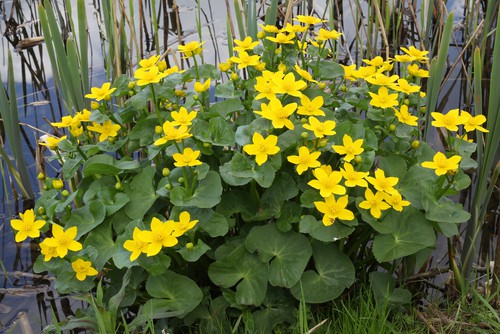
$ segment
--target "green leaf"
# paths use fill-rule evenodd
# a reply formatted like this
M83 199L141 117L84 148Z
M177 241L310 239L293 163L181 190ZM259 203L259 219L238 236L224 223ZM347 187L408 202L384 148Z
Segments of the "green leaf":
M241 245L232 251L224 258L213 262L209 267L208 274L213 283L223 288L230 288L236 285L236 293L235 297L238 304L245 305L253 305L257 306L261 304L265 297L268 279L268 265L260 261L257 256L248 252L244 245Z
M177 206L192 206L200 208L211 208L218 204L221 200L222 188L220 176L217 172L211 171L207 174L206 178L200 181L195 191L192 195L184 188L179 186L172 189L170 193L170 198L172 203Z
M64 162L62 169L64 179L68 179L74 176L74 175L84 160L81 156L77 156L76 158L67 158Z
M307 238L298 233L291 231L285 233L280 231L275 224L266 224L268 225L254 227L250 232L246 238L245 245L250 252L258 252L260 260L269 263L269 283L274 286L285 287L289 288L297 283L307 264L312 253L311 247Z
M253 179L261 186L265 188L270 187L273 182L275 175L275 171L271 164L266 163L260 166L257 165L251 161L244 155L238 152L235 152L230 162L225 164L223 170L224 177L231 183L235 182L241 185L248 183L249 178Z
M72 211L70 216L68 220L65 225L65 229L68 229L69 227L76 226L78 230L77 233L77 239L86 234L92 230L97 226L102 223L105 217L105 209L104 204L96 200L91 202L87 205Z
M214 104L210 106L210 112L217 113L222 117L225 118L229 115L235 112L243 110L244 108L243 104L242 104L240 99L234 98L232 99L228 99L220 102L214 103Z
M321 70L317 74L320 79L326 79L330 80L344 76L344 70L342 66L336 62L332 61L321 60L318 67Z
M227 99L232 98L237 98L242 97L243 93L239 91L236 91L233 82L228 82L219 84L215 87L215 91L214 96L219 98L223 98Z
M430 247L434 247L436 242L436 236L432 225L420 211L410 207L406 207L400 215L387 216L396 218L394 222L386 221L394 225L396 230L393 233L378 235L374 238L372 250L378 262L384 262L389 261L413 254L424 248Z
M187 210L190 214L193 219L198 219L199 221L197 225L199 229L200 229L208 233L212 238L223 236L227 234L229 229L227 220L225 216L211 209L191 208L187 208Z
M109 155L105 154L99 154L91 157L85 161L83 168L83 173L84 177L86 177L98 174L101 175L110 175L114 176L119 174L120 169L114 166L115 159Z
M307 303L322 303L333 300L337 297L348 287L354 282L355 276L355 272L354 267L350 259L343 253L338 250L337 246L332 243L326 244L315 240L312 245L315 270L309 270L303 273L300 281L291 288L291 292L296 299L303 300Z
M425 211L426 209L425 218L430 220L438 222L451 223L462 223L468 221L470 218L470 213L466 212L463 208L462 204L455 202L443 196L437 203L428 197L423 203Z
M300 204L293 202L286 201L283 205L280 211L280 215L276 222L277 226L280 231L285 232L291 230L293 223L299 222L302 210Z
M155 312L160 311L164 312L169 311L177 313L178 315L185 314L193 310L201 302L203 295L202 291L193 280L185 276L177 274L168 270L161 275L155 276L149 276L146 282L146 290L152 297L162 300L155 303L156 308ZM147 310L150 305L147 305L151 300L146 303L145 307Z
M142 120L137 123L132 129L127 136L132 140L139 140L140 146L146 146L152 144L154 139L155 131L154 132L155 127L158 123L158 120L156 116L150 117Z
M345 225L340 222L336 221L333 225L326 226L320 221L310 215L306 215L301 218L299 225L299 231L302 233L308 233L312 237L317 240L324 242L330 242L347 237L356 229L352 226Z
M396 283L393 277L389 273L377 272L370 272L370 278L371 288L374 294L377 304L383 307L392 306L397 306L409 304L412 296L410 292L406 289L399 288L395 288Z
M171 261L170 257L162 253L156 255L151 257L148 257L143 254L140 255L137 260L136 260L139 266L147 270L151 275L156 276L162 276L167 270L170 267Z
M185 247L181 248L178 252L183 258L185 260L189 262L195 262L209 250L212 249L207 245L200 239L199 238L196 244L192 249L188 249Z
M130 199L130 201L126 204L125 209L126 214L132 219L143 219L144 216L154 203L158 196L155 191L153 183L153 179L156 171L154 167L150 166L142 169L140 173L135 176L128 186L123 189Z
M97 250L97 258L94 260L96 269L102 268L106 263L114 254L116 250L115 242L113 241L111 225L108 221L93 230L86 236L84 244L84 248L90 245Z
M235 140L234 133L230 125L224 118L220 117L214 117L209 120L208 125L206 121L198 120L193 127L191 131L194 137L204 142L210 143L216 146L234 146Z
M407 166L406 161L402 158L396 155L389 155L385 156L379 157L379 167L384 171L386 176L396 177L402 180L405 175L407 170Z

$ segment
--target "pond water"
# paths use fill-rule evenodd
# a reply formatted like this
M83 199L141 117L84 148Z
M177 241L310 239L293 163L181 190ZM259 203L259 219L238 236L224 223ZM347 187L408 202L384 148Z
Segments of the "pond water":
M3 178L0 188L0 256L2 268L0 275L2 283L0 290L0 332L19 333L39 333L46 325L51 323L54 315L59 319L63 319L71 315L76 308L81 307L82 303L68 296L59 296L53 289L53 281L51 277L34 274L32 270L34 260L38 254L38 246L34 243L27 242L15 244L9 219L33 204L22 202L17 194L13 193L10 181ZM2 34L0 50L0 73L3 80L7 81L7 56L9 49L12 53L20 121L25 124L23 127L25 136L23 146L35 194L39 188L37 179L36 140L44 132L50 132L51 128L48 122L60 117L64 112L53 83L49 59L43 44L22 51L16 50L19 39L40 36L36 0L18 1L14 0L0 2L0 30ZM201 2L201 31L205 44L205 62L213 64L228 59L225 1L213 0ZM162 1L157 0L156 3L168 4L170 18L167 36L167 46L176 49L180 35L186 42L198 39L196 21L198 3L194 0L177 0L181 34L177 35L178 29L173 9L174 0ZM107 81L101 49L100 31L103 25L97 17L100 12L100 1L86 1L89 40L91 44L91 85L99 86L102 82ZM456 67L444 88L444 99L440 105L443 109L462 108L463 97L460 93L460 67ZM448 10L455 12L457 27L462 17L464 1L448 1ZM345 27L355 27L353 16L346 15L354 9L349 2L344 1ZM153 33L149 30L145 35L143 49L145 57L153 54L151 40L145 38ZM325 13L326 1L310 1L312 8L322 15ZM59 166L47 163L46 167L48 175L57 176ZM356 36L356 29L345 29L344 33L347 41L352 41ZM462 50L458 47L451 47L449 57L451 63ZM147 14L151 1L144 0L144 9ZM160 35L164 36L165 27L160 24ZM58 3L58 8L64 13L63 5ZM437 251L445 254L445 248ZM366 2L362 1L363 6L367 6ZM74 17L77 10L73 10Z

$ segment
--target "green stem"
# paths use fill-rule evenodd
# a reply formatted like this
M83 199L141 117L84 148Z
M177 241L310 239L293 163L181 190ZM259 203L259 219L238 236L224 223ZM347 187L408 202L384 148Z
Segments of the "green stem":
M150 84L150 88L152 93L154 103L155 111L157 115L159 123L160 127L161 126L163 122L162 119L160 112L160 109L158 103L159 102L156 97L153 84Z

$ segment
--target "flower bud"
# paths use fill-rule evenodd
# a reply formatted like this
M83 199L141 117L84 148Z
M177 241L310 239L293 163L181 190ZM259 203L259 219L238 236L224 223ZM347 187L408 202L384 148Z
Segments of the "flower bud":
M95 110L99 108L100 104L96 101L91 101L91 105L90 103L91 109Z
M309 136L308 132L305 132L305 131L301 133L301 138L303 139L307 139Z
M170 170L169 168L163 168L162 171L162 175L165 177L169 176L171 171Z
M239 75L237 73L233 72L232 74L231 72L230 79L233 81L235 81L239 79Z
M194 244L190 242L186 244L186 248L189 250L192 250L194 248Z
M130 81L128 84L128 88L131 89L133 89L134 88L136 84L135 81Z
M389 131L394 132L395 131L397 126L394 124L390 124L389 129Z
M219 62L218 67L221 72L227 72L230 68L230 64L228 63L220 63Z
M199 96L197 95L193 95L193 99L194 101L198 101L199 100Z
M165 187L166 190L171 190L172 189L172 185L170 184L166 184Z
M37 177L38 180L45 180L45 175L44 174L40 172Z
M62 189L64 185L63 181L59 179L53 179L52 181L52 185L54 189Z
M259 39L263 39L266 35L265 31L262 30L257 33L257 38Z
M328 141L325 139L323 139L319 141L318 144L320 148L323 148L327 146Z
M37 211L38 214L41 215L45 214L46 211L44 207L42 206L40 206Z
M110 94L106 94L104 98L104 100L108 101L111 100L111 95Z
M203 145L204 148L209 148L213 145L212 144L208 142L204 142Z
M404 99L403 103L408 106L410 103L409 99Z
M411 146L413 149L417 149L420 145L420 142L418 140L414 140L411 144Z
M62 191L61 194L64 198L65 197L69 196L69 191L65 189L65 190Z
M155 133L158 134L162 134L163 130L161 126L157 125L156 127L155 125Z
M355 156L354 161L359 164L360 163L364 160L363 159L362 157L358 155L359 156Z
M115 189L119 191L122 190L123 186L122 183L118 181L118 182L115 183Z
M178 180L179 183L182 183L186 180L182 177L179 177Z
M185 97L186 95L186 93L182 90L176 89L178 90L174 90L176 91L174 92L177 97Z
M324 82L319 82L318 84L318 88L322 90L324 90L327 86L328 85Z

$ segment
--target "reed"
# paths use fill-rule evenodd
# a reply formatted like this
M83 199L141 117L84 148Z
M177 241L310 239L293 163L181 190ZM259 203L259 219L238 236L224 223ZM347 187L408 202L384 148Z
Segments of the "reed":
M3 125L8 143L13 155L15 164L12 164L5 150L3 141L1 142L0 151L0 157L5 161L10 174L16 182L16 183L24 199L34 199L34 194L25 159L23 153L20 124L19 122L17 101L13 66L12 59L12 55L9 49L8 58L8 75L7 84L9 96L7 96L4 83L0 72L0 114L3 121Z

